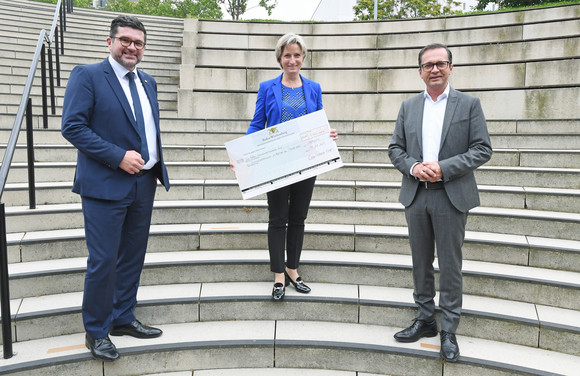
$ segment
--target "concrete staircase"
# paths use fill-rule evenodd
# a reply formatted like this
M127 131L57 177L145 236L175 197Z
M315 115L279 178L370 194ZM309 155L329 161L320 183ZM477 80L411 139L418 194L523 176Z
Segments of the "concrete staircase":
M144 322L162 327L164 336L150 341L114 337L123 358L109 365L94 361L86 349L80 313L86 250L79 197L70 192L77 153L60 135L60 107L68 74L75 65L100 61L108 55L105 42L112 13L78 8L67 19L65 55L61 57L63 86L57 89L57 115L49 117L49 129L41 129L39 78L34 88L37 209L28 209L25 138L22 134L3 197L6 204L15 357L0 361L0 374L53 375L114 375L275 376L479 375L573 375L580 365L580 128L580 5L572 5L486 15L369 23L257 23L189 20L140 16L148 31L148 50L140 67L157 78L162 116L162 134L172 187L169 193L158 190L137 315ZM481 98L495 150L492 160L476 172L483 204L471 212L464 251L464 312L458 334L462 357L456 365L440 362L437 337L412 344L399 344L391 337L414 317L410 257L403 208L397 201L400 175L389 162L387 149L400 101L423 89L416 67L418 49L434 40L449 44L454 54L453 87ZM267 209L264 195L244 202L229 167L223 143L244 134L252 115L259 82L280 74L272 49L278 37L289 30L305 35L310 51L302 74L322 84L324 106L333 126L340 131L339 146L345 167L318 177L307 225L301 273L314 292L302 296L289 287L285 301L275 305L270 298L272 281L266 245ZM7 143L40 28L49 28L55 6L26 0L0 1L3 22L0 33L0 143Z

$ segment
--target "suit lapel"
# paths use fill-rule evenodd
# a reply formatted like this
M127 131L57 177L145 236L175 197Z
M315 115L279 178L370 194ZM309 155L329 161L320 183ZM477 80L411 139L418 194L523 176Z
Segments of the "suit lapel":
M279 119L281 120L281 116L282 110L281 108L282 104L281 91L281 87L282 75L280 75L278 80L274 80L272 87L273 92L276 100L275 99L275 104L277 107L277 114Z
M450 87L449 96L447 103L446 110L445 112L442 130L441 140L440 145L440 149L443 147L444 141L449 131L452 119L456 110L458 102L458 97L454 89Z
M105 78L112 89L114 93L122 107L127 117L137 132L137 126L136 121L127 98L115 73L107 59L105 59L102 64L103 64L103 69L105 74Z
M152 86L151 82L148 81L138 69L137 71L140 79L148 98L151 107L155 122L155 125L158 133L160 132L159 127L159 114L157 110L156 112L157 107L157 103L155 90Z
M311 113L314 112L315 108L314 106L313 108L312 94L312 90L311 83L300 75L301 80L303 85L304 95L307 109L307 113ZM315 102L314 105L315 106Z
M422 132L423 122L424 102L425 98L423 92L415 97L416 98L415 103L411 108L415 111L410 115L410 119L409 124L415 124L417 130L416 134L417 136L417 142L419 146L419 150L422 156L423 149L422 151Z

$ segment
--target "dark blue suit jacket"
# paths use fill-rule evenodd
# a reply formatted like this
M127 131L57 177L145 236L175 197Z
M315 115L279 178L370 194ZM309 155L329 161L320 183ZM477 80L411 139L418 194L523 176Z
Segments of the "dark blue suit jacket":
M281 110L282 106L281 91L281 86L282 74L279 77L260 83L254 116L251 122L246 134L249 134L281 123ZM322 102L321 88L320 84L307 79L300 75L302 81L307 109L307 114L323 109Z
M118 167L127 150L142 150L136 123L129 103L116 75L107 59L100 63L75 67L71 73L65 94L62 119L62 135L78 149L77 166L73 188L73 192L92 198L112 200L119 200L127 195L136 177ZM163 159L159 123L159 107L157 99L157 88L155 80L148 74L138 70L139 77L150 101L157 132L157 145L159 153L159 162L154 173L164 186L169 190L169 180Z

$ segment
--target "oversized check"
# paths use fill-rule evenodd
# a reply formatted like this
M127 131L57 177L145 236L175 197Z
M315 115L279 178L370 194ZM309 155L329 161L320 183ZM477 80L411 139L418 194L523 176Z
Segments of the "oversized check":
M342 161L336 143L329 135L330 127L324 110L320 110L292 120L253 133L225 143L228 154L235 167L236 176L243 199L247 199L338 168L342 166Z

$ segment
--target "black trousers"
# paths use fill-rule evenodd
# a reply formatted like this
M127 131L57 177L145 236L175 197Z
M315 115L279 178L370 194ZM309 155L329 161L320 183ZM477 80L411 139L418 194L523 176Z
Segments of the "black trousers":
M269 214L268 237L268 244L270 256L271 267L271 271L275 273L283 273L285 269L285 248L287 252L287 259L286 264L289 269L298 269L303 244L304 232L304 224L308 211L316 178L317 177L313 177L267 193Z

